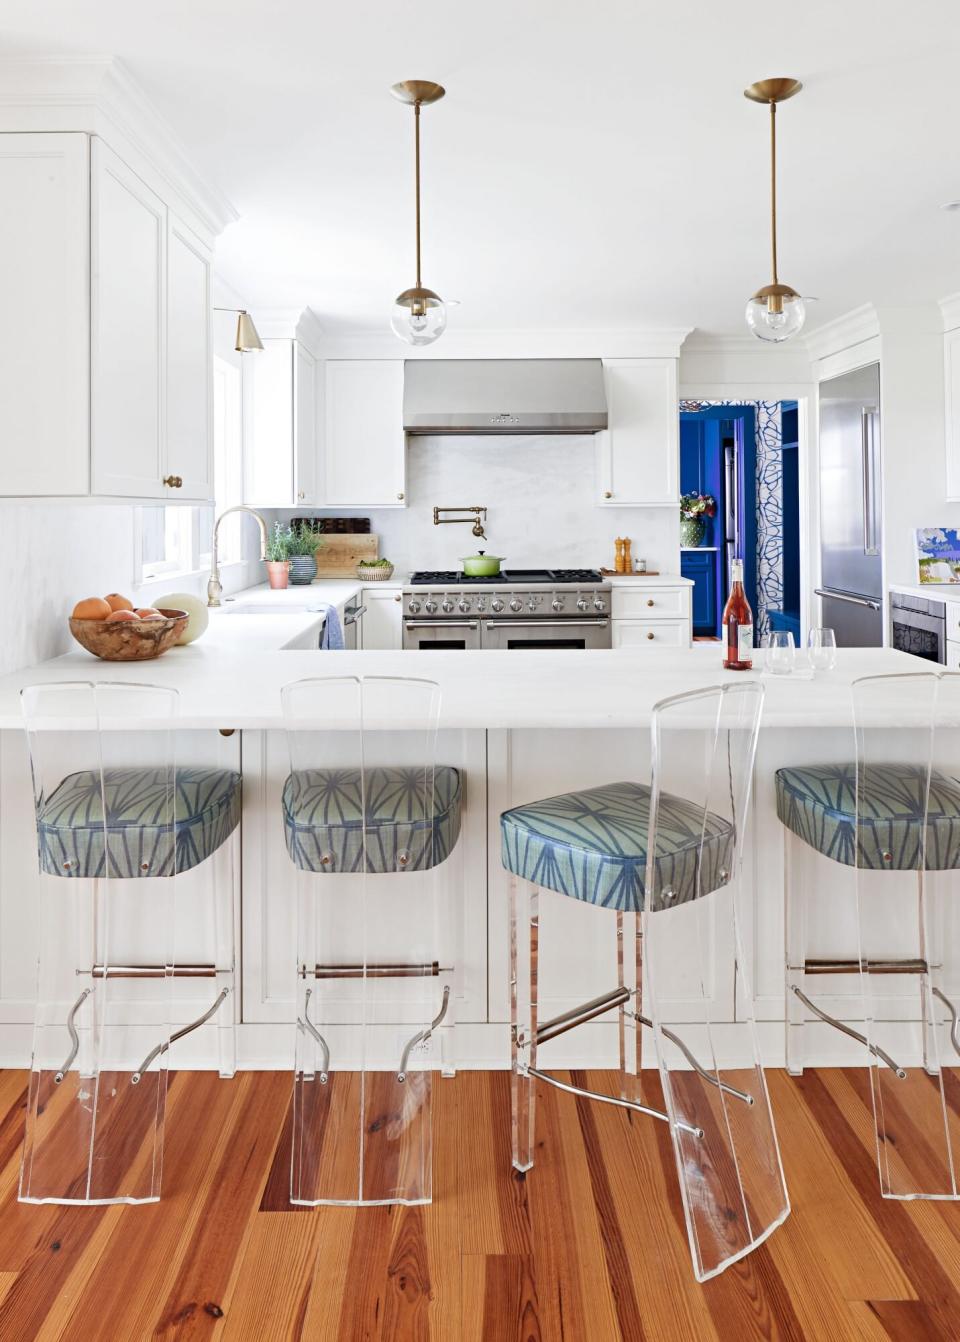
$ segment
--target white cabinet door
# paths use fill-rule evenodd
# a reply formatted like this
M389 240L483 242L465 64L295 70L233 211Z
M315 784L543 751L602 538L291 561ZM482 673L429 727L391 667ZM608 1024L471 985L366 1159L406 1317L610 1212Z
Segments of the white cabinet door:
M91 378L92 484L94 494L163 498L168 492L164 485L163 419L166 210L161 200L96 136L91 143Z
M360 624L360 637L362 649L398 650L402 649L402 606L400 590L365 587L362 594L362 603L366 608Z
M955 329L946 333L944 341L945 361L945 371L946 479L946 499L950 501L960 501L960 329Z
M302 344L296 343L294 359L295 447L295 463L296 503L318 504L319 500L319 470L316 410L316 362Z
M688 621L656 620L645 621L633 620L612 620L612 648L617 649L629 648L633 649L666 647L673 648L687 648L690 644L690 633Z
M402 426L403 360L330 360L325 366L324 507L405 507L405 437Z
M0 325L0 403L2 407L0 492L4 495L85 494L89 488L89 201L88 137L82 134L9 134L0 135L0 287L4 315Z
M246 444L244 501L255 507L291 507L294 503L294 340L264 338L263 351L249 356L244 370L249 372L253 382L251 430Z
M605 360L604 367L609 429L597 435L599 503L609 506L679 505L679 412L677 382L677 359L667 358Z
M212 357L211 254L191 231L170 213L167 234L167 342L164 476L182 480L182 485L167 486L165 492L171 502L204 502L213 500L212 412Z

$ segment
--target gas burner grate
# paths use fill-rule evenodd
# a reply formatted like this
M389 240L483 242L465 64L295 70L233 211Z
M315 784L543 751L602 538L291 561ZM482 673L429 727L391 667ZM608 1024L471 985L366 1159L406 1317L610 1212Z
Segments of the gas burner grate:
M604 581L598 570L588 569L527 570L511 569L490 577L472 577L456 571L415 571L411 577L411 584L419 586L450 587L468 584L483 584L495 586L569 584L599 585Z

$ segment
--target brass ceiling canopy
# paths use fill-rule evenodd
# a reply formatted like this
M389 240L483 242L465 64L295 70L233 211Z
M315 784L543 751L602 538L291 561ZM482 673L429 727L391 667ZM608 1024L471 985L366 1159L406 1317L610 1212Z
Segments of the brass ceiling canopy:
M771 238L772 283L759 288L747 303L746 320L751 331L761 340L778 343L788 339L802 328L805 318L805 305L801 296L790 286L780 283L778 275L777 235L776 116L777 105L799 93L802 88L801 81L787 77L774 77L752 83L743 93L751 101L768 104L770 111Z
M446 306L436 293L422 284L421 271L420 128L421 107L435 103L445 96L445 88L436 82L423 80L404 80L392 86L391 92L399 101L414 108L415 128L415 198L416 280L415 285L403 291L395 300L391 326L397 336L412 345L425 345L433 342L444 332L446 324Z

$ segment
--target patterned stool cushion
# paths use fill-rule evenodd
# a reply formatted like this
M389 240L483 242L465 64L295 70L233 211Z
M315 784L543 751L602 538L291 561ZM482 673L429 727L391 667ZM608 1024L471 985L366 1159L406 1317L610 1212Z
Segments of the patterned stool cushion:
M426 870L441 864L453 850L460 831L461 781L458 769L440 765L435 769L432 800L428 797L429 783L423 767L370 767L365 771L367 869L374 873ZM286 780L281 798L288 853L300 869L324 873L355 873L363 870L363 845L360 769L346 768L293 771Z
M647 786L624 782L548 798L501 814L502 862L508 870L532 883L590 903L623 911L641 911L644 905L651 790ZM672 891L671 905L694 900L728 882L733 855L733 830L728 821L679 797L663 794L660 799L655 865L658 893Z
M197 866L220 847L237 826L240 816L240 775L233 770L194 768L177 768L175 802L176 865L169 822L168 771L164 769L106 769L104 773L110 865L105 871L103 806L99 771L83 771L68 775L39 807L37 819L41 871L60 876L130 878L168 876Z
M915 870L919 864L919 844L923 825L927 767L904 764L867 765L863 770L858 864L854 858L854 834L856 815L856 766L852 763L779 769L776 775L777 811L783 824L816 851L842 864L877 870ZM960 868L960 782L935 772L931 777L927 834L926 868L932 871Z

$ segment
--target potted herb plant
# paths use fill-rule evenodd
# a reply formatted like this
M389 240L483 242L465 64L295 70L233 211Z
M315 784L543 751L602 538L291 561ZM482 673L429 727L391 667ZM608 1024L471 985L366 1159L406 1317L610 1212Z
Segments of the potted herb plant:
M709 495L696 493L682 495L680 503L680 542L682 547L696 548L702 545L706 534L706 520L716 515L717 507L715 499Z
M288 559L287 540L289 529L284 527L281 522L275 521L267 542L265 553L265 560L269 585L271 589L278 590L286 589L288 585L290 564Z
M316 550L323 542L323 538L306 523L302 523L297 527L293 527L288 530L286 541L287 554L290 561L290 583L295 584L309 584L316 578Z

